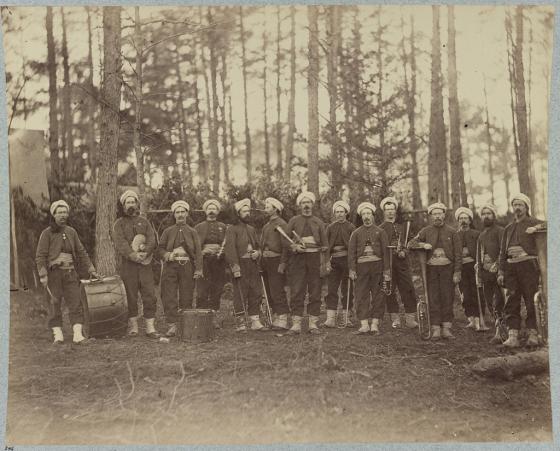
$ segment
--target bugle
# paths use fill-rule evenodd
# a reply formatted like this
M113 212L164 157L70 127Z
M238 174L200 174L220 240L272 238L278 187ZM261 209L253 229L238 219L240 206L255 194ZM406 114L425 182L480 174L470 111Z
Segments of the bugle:
M535 240L537 251L537 261L540 274L538 290L534 297L534 303L537 329L539 340L542 344L546 345L548 341L548 319L547 272L547 236L546 229L538 229L535 233Z

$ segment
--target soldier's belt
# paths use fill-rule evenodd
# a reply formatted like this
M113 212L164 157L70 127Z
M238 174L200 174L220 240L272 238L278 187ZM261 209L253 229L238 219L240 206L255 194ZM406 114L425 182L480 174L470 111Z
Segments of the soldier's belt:
M265 258L269 258L280 257L281 255L282 254L271 250L264 250L262 254L263 257Z
M247 253L243 255L239 258L246 259L250 259L251 257L252 256L248 253Z
M462 260L462 264L465 264L474 262L474 259L472 257L468 256L467 257L463 257Z
M507 259L507 263L520 263L525 261L537 259L537 256L533 256L526 254L526 255L510 258Z
M362 256L358 257L357 262L359 263L363 263L372 262L381 261L381 258L375 255L364 255L366 256Z
M307 247L303 249L304 254L305 253L315 253L320 251L321 249L317 247Z
M220 244L204 244L202 248L204 250L208 250L213 252L218 253L220 249Z
M450 260L446 257L433 258L433 256L431 259L427 261L427 264L431 266L445 266L451 264L451 260Z
M335 252L331 253L331 257L333 257L334 258L347 256L348 254L347 250L342 250L338 251L333 251Z

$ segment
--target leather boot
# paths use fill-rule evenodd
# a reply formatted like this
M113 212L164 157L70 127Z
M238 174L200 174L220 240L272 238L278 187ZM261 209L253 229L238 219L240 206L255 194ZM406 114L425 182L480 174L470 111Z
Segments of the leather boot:
M336 315L337 311L335 310L331 310L327 309L326 314L327 312L327 317L325 322L323 324L324 327L332 328L336 327Z
M519 340L518 335L519 337L519 330L513 329L509 329L508 332L508 339L502 344L506 347L512 348L516 348L520 346Z

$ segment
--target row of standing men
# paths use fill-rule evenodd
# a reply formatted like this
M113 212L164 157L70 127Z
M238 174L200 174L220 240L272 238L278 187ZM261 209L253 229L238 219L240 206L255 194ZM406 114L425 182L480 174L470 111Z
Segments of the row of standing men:
M251 200L243 199L234 204L238 222L227 226L217 220L221 207L217 200L209 199L202 205L207 219L191 228L187 223L190 207L186 201L176 201L171 208L176 223L165 229L158 242L151 224L139 214L139 201L136 192L128 190L120 198L124 213L113 225L112 236L117 253L121 258L120 272L127 294L130 336L138 335L138 296L140 292L147 337L160 338L155 326L156 301L151 259L154 254L162 260L161 296L168 328L165 336L176 335L180 309L192 308L196 282L196 307L218 311L228 266L233 276L236 330L267 330L259 317L263 285L272 311L272 328L300 334L305 310L309 317L308 332L319 333L322 277L328 277L325 327L336 327L337 323L352 324L354 311L360 326L356 334L379 333L380 322L386 310L390 313L393 327L400 327L399 305L392 287L397 288L405 310L405 327L416 328L417 298L412 280L409 250L421 248L427 251L427 285L432 339L452 338L454 286L458 286L469 328L480 329L480 312L476 297L477 283L483 287L484 302L496 317L496 334L491 341L501 343L497 322L505 318L509 335L504 345L518 347L521 319L521 297L525 302L529 346L538 344L532 300L539 280L533 232L545 224L530 216L530 199L521 193L511 199L515 220L504 229L496 224L496 208L488 203L479 210L485 227L481 234L473 228L473 212L464 206L455 211L458 229L445 224L446 206L440 202L428 206L430 224L408 241L408 227L396 221L398 202L393 196L383 199L380 204L385 220L377 227L374 220L375 204L363 202L356 207L364 225L357 228L347 219L351 207L344 201L336 201L332 208L334 219L328 226L312 212L316 200L313 193L303 191L296 200L301 212L286 222L281 216L283 204L275 198L266 198L265 211L269 218L260 236L250 224ZM82 332L83 314L79 296L78 268L86 268L93 278L98 275L74 229L67 225L69 206L61 199L50 205L54 223L41 234L37 248L37 266L41 281L57 299L64 298L69 307L75 343L85 342ZM60 306L49 319L55 343L63 342ZM336 318L340 298L346 305L341 318ZM284 288L287 284L290 289L290 303ZM500 287L506 286L506 300Z

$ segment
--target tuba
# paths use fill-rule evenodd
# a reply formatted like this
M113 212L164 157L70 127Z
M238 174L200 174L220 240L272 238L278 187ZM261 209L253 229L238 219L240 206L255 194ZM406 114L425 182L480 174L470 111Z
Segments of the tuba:
M409 248L417 253L420 266L424 292L424 299L418 298L417 307L417 312L419 332L421 339L426 340L430 339L431 335L431 327L429 309L429 303L427 283L427 251L424 247L418 246L414 246Z
M548 341L548 316L547 275L547 237L546 228L542 229L538 229L535 233L535 240L537 251L537 258L540 274L538 290L534 297L534 304L538 335L541 342L546 345Z

